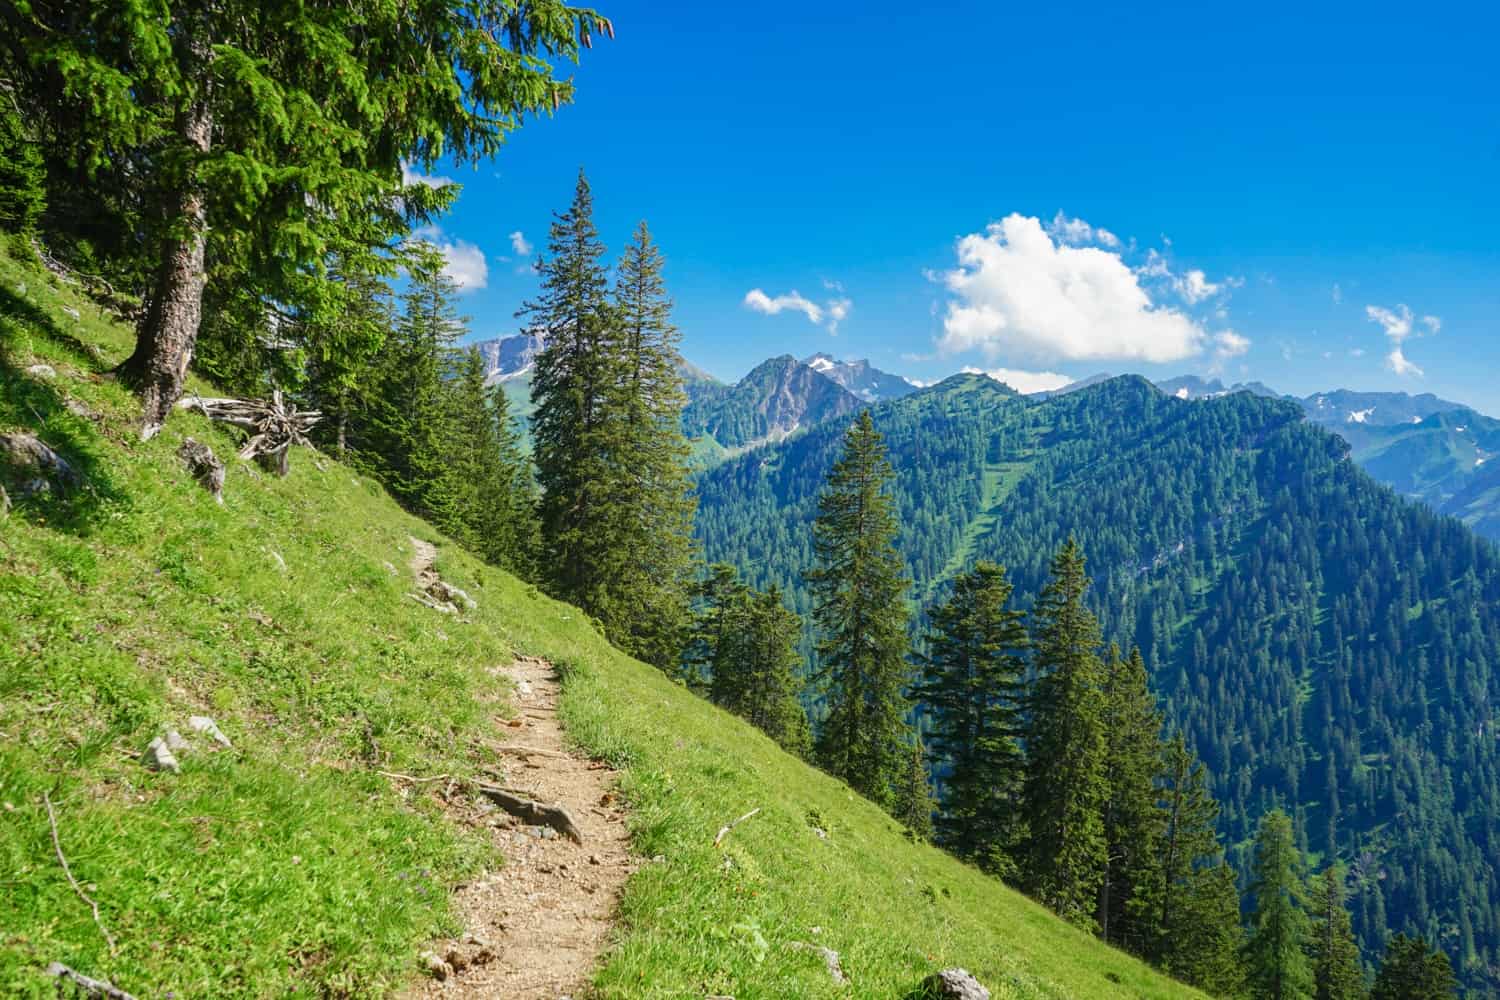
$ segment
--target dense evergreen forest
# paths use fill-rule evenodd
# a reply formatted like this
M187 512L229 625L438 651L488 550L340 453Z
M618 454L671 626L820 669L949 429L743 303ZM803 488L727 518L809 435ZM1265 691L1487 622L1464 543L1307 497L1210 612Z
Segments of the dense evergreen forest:
M1488 806L1498 799L1495 662L1500 662L1500 553L1457 523L1393 496L1352 465L1343 441L1305 422L1296 405L1244 394L1191 403L1170 398L1130 376L1044 402L1029 401L983 378L960 376L873 412L891 454L901 530L898 542L916 597L924 601L977 557L1006 565L1022 604L1040 592L1052 554L1071 536L1088 552L1094 584L1089 597L1109 639L1142 649L1167 716L1207 765L1233 860L1248 883L1248 842L1262 813L1279 805L1293 816L1298 842L1312 858L1348 863L1353 928L1369 961L1378 958L1389 931L1407 931L1443 945L1471 984L1489 983L1497 965L1500 825ZM702 476L698 530L707 558L737 565L753 586L779 585L804 612L812 507L848 421L833 421L794 440L749 453Z

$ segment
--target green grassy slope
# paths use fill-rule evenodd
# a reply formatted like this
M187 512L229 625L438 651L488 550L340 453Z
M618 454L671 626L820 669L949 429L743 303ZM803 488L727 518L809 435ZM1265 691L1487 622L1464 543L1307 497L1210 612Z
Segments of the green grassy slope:
M232 460L222 508L187 478L174 454L186 433L228 455L233 441L199 418L179 415L156 441L135 441L132 398L97 374L126 351L129 334L69 291L0 251L0 431L31 429L87 472L89 489L63 502L20 504L0 526L0 996L54 996L38 970L57 959L145 997L379 996L413 977L421 942L452 927L444 888L482 866L504 863L485 838L444 820L434 784L413 795L375 772L469 775L490 764L479 742L508 705L490 670L518 652L548 657L568 670L563 715L580 745L623 766L638 850L652 858L627 886L618 941L597 978L606 997L899 997L932 969L964 964L1002 997L1183 997L1196 995L1061 923L1038 906L930 848L909 843L888 817L740 723L605 644L579 612L456 550L340 464L300 451L284 481ZM189 714L214 715L236 749L188 755L178 776L146 772L133 757L166 722L183 727ZM441 616L407 598L410 534L438 542L442 575L472 593L480 608L463 619ZM68 861L121 946L113 956L54 858L42 795L51 795ZM835 990L816 957L789 947L796 940L838 949L854 985ZM756 806L763 810L714 850L717 827ZM57 369L53 380L24 373L37 362Z

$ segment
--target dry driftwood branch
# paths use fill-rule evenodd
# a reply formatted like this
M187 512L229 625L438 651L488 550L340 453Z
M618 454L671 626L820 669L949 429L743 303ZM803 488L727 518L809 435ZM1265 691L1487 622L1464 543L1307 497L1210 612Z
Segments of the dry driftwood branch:
M583 841L582 832L566 809L561 806L548 806L526 799L498 786L480 782L474 782L478 791L512 815L537 825L548 826L581 845Z
M713 846L717 848L724 840L733 829L741 823L753 817L761 811L760 807L756 807L750 811L719 830L713 842Z
M53 977L70 981L79 987L90 1000L137 1000L133 995L114 986L109 982L93 978L78 972L59 962L52 962L47 969L47 973Z
M284 401L280 390L275 390L270 401L187 396L177 402L179 408L197 410L216 422L226 423L247 432L250 436L237 455L244 460L255 458L281 477L288 473L290 447L297 445L312 446L305 434L322 418L319 411L299 411Z
M111 955L116 954L117 948L115 940L102 921L97 903L85 893L73 874L61 846L55 812L48 793L44 791L44 802L48 817L52 840L56 855L67 878L74 891L91 909L94 921L105 939Z

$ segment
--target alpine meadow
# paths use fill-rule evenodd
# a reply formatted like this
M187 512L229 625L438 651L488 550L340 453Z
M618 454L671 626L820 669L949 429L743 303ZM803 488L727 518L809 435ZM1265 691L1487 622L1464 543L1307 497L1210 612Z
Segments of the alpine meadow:
M753 10L632 0L600 9L547 0L0 0L0 994L22 998L176 998L1088 1000L1433 1000L1500 996L1500 418L1494 134L1493 12L1059 8L818 4Z

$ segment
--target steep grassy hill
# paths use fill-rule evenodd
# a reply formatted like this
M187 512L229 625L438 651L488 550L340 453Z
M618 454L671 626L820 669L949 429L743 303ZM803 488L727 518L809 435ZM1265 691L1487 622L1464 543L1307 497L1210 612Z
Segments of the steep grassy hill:
M488 670L520 653L547 657L567 670L563 715L580 746L623 767L637 849L649 859L626 889L618 940L596 979L605 997L900 997L933 968L966 965L1002 997L1185 997L1196 995L1059 922L1040 907L930 848L909 842L887 816L742 724L605 644L579 612L475 561L396 508L377 485L325 458L299 450L284 481L232 460L222 507L187 477L174 453L186 434L230 455L234 442L200 418L179 415L155 441L135 440L133 399L99 374L127 351L129 334L86 301L0 250L0 432L31 430L79 467L88 485L65 498L20 501L0 530L0 996L55 997L40 969L56 959L144 997L381 996L414 977L419 946L453 927L444 889L503 857L485 836L445 820L433 784L414 794L375 772L470 775L490 763L480 742L509 705ZM155 734L195 713L215 716L235 750L187 755L178 775L147 772L134 758ZM475 596L479 609L460 618L442 616L408 598L410 535L438 543L440 573ZM113 955L55 858L43 796L54 804L61 847L120 948ZM853 987L836 989L817 958L787 945L812 940L840 951ZM736 829L722 852L710 846L717 827L756 806L762 813Z
M976 557L1008 565L1022 608L1041 589L1049 559L1071 534L1084 546L1106 637L1143 650L1168 717L1185 732L1212 774L1234 860L1246 872L1249 839L1260 816L1278 802L1291 808L1316 863L1334 854L1355 867L1350 892L1354 924L1371 960L1377 959L1388 934L1404 930L1443 944L1474 987L1500 988L1500 743L1500 551L1458 523L1396 496L1349 461L1347 443L1305 420L1298 402L1239 393L1195 402L1171 398L1138 377L1121 377L1044 401L1023 398L981 376L960 377L873 410L895 468L901 551L921 603ZM848 421L833 421L783 444L757 450L703 474L698 523L707 559L736 564L754 585L781 584L804 612L815 500Z

